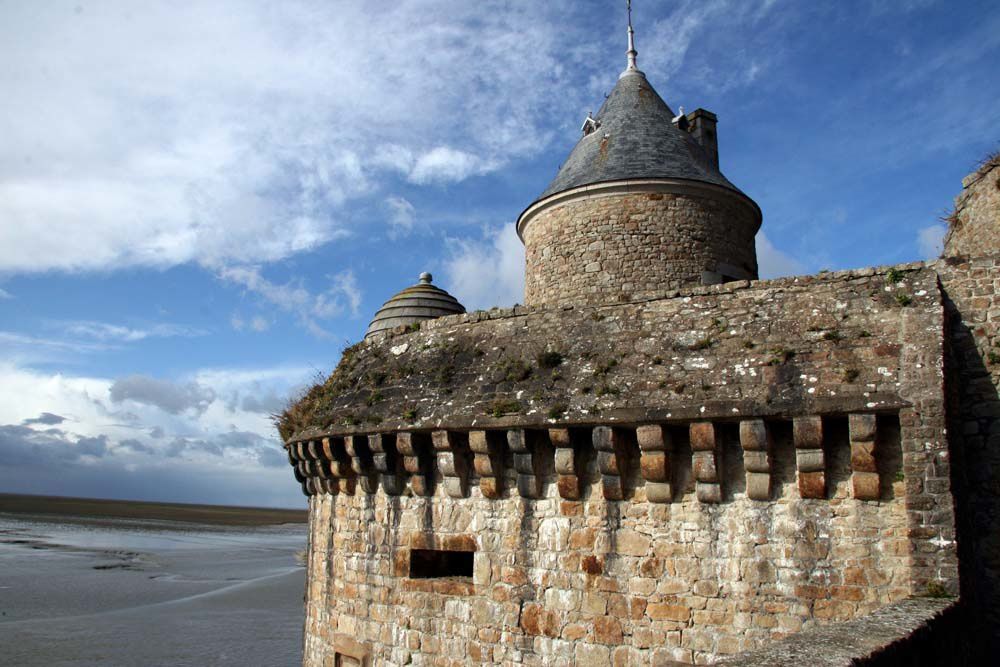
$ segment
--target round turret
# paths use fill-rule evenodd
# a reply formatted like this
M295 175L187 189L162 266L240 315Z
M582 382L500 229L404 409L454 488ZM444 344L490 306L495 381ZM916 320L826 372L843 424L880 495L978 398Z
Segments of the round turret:
M420 275L418 283L401 291L385 302L376 313L365 334L365 338L401 325L409 325L423 320L434 319L438 317L466 312L465 308L450 294L432 284L432 274L425 272Z
M676 116L631 62L595 117L588 116L583 127L584 134L547 190L518 217L517 230L526 248L525 304L613 301L651 296L685 285L714 283L737 279L757 279L758 272L754 238L762 220L759 207L718 171L714 114L701 110Z

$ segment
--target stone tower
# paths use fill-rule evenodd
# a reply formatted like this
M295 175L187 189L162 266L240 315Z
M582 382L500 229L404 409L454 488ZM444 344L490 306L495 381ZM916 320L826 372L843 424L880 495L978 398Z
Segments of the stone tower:
M652 296L684 285L716 283L758 277L754 238L761 223L760 207L719 173L715 114L699 109L687 115L675 115L636 66L633 32L629 21L628 65L596 116L585 119L583 135L549 186L519 217L516 228L526 248L526 304L621 301Z

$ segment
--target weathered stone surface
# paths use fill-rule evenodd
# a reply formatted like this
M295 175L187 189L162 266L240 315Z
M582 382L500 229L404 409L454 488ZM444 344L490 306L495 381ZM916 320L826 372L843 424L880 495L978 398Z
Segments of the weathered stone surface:
M885 280L856 273L719 288L635 307L627 303L590 310L525 310L473 321L475 314L428 323L406 336L409 351L382 356L411 365L409 376L382 385L384 422L316 430L303 439L320 447L288 447L303 479L314 490L306 653L322 664L332 632L348 632L369 649L374 663L395 662L413 632L424 661L443 656L488 656L485 661L535 663L578 652L645 664L670 659L707 662L728 651L757 646L804 626L864 614L936 579L954 587L954 543L947 530L948 479L940 460L926 461L927 443L943 443L943 399L932 383L940 377L942 313L934 273L909 268L904 283L915 302L905 308L882 297ZM876 442L895 454L907 481L891 483L892 494L874 503L856 494L853 478L812 479L797 470L793 417L808 417L821 447L799 448L807 457L817 450L846 468L853 455L847 415L864 413L870 402L890 421ZM411 534L475 537L474 572L469 579L410 580L395 562ZM563 347L558 381L536 366L525 380L475 384L471 378L491 378L496 346L524 347L524 326L546 332L546 347L553 345L551 333L578 326L579 340ZM350 460L350 475L372 469L388 486L367 496L340 489L332 496L321 474L335 474L336 438L370 443L371 462ZM460 434L464 427L472 463L466 469L480 481L459 497L448 496L461 464L438 456L456 447L396 450L396 432L423 434L432 446L434 430ZM812 312L847 312L848 319L814 324L844 329L837 342L815 338L788 357L774 350L795 347ZM451 359L468 360L446 393L421 368L437 363L440 344L451 339ZM696 312L726 312L726 325L710 323L689 343L629 332L643 330L698 331ZM548 403L530 397L549 385L569 388L566 413L550 421ZM407 406L396 391L428 397L413 424L394 425L392 411ZM606 616L616 622L623 638L613 653L596 638L594 619ZM621 342L623 352L583 356L582 339ZM495 417L490 406L499 399L521 401L520 410ZM368 354L358 356L352 374L377 373ZM617 637L611 620L602 622L601 638ZM829 443L821 441L825 418L834 419ZM808 581L811 572L834 572L832 580ZM843 381L844 368L858 368L857 382ZM798 483L805 482L810 503L799 503ZM454 418L433 412L448 401ZM454 351L462 343L483 356ZM321 439L330 438L330 461ZM350 404L350 390L336 400Z
M997 223L1000 219L1000 160L995 153L975 172L963 179L963 190L955 200L953 212L948 218L949 226L944 241L944 257L964 256L975 257L1000 252L1000 227Z
M851 440L855 442L871 442L875 440L877 424L877 419L875 415L871 414L854 414L849 415L849 430Z
M878 500L880 493L880 482L878 474L869 472L854 472L851 477L852 493L854 498L861 500Z
M823 472L799 472L797 476L799 493L801 498L806 499L820 499L825 497L826 493L825 476Z
M770 500L771 492L771 476L769 473L747 472L746 477L746 491L747 495L750 499L764 501Z
M746 451L766 451L770 449L770 444L771 436L762 419L745 419L740 422L740 437L741 447Z
M817 416L804 416L793 419L793 436L796 449L810 449L821 450L823 446L823 430L821 417Z
M711 422L695 422L690 425L690 442L692 450L696 452L714 450L716 446L714 424Z
M867 473L877 473L877 466L875 458L875 444L873 441L869 442L859 442L852 439L851 446L851 466L853 471Z
M766 451L744 451L743 455L744 467L747 472L758 473L765 473L770 474L770 465L769 456Z
M582 197L542 211L533 217L522 231L526 249L526 274L525 303L581 303L591 300L614 302L622 296L629 298L645 297L669 288L701 283L703 272L722 274L736 270L736 278L756 278L757 270L754 240L757 224L753 210L739 202L676 194L637 193L592 198Z
M817 449L798 449L796 452L796 466L799 471L804 473L821 472L825 469L825 462L824 451Z

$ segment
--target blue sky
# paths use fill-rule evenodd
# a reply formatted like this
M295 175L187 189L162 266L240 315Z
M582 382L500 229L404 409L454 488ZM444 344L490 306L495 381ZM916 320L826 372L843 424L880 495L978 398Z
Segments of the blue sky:
M579 136L581 119L598 108L626 63L623 1L182 2L0 2L0 301L0 491L299 507L304 501L280 455L268 415L317 375L330 372L345 344L357 341L380 303L428 270L470 309L514 304L523 294L523 252L512 221L547 185ZM959 190L961 178L1000 142L1000 6L993 2L727 0L635 1L633 10L640 67L672 109L705 107L719 115L721 170L761 206L765 218L757 246L764 277L909 261L932 256L944 230L939 220Z

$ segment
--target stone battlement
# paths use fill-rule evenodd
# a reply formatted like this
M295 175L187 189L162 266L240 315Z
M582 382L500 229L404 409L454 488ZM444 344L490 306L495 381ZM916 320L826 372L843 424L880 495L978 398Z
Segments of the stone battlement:
M416 431L572 426L705 419L730 419L900 410L941 389L943 306L936 271L918 263L879 271L872 269L808 277L698 287L672 297L620 304L548 308L521 308L456 315L420 323L419 330L371 339L347 351L334 374L305 397L281 427L287 440L305 440L328 436Z
M909 596L958 590L958 571L945 417L946 300L937 269L965 276L962 266L918 264L693 288L637 302L496 310L440 318L378 336L348 350L334 374L303 399L283 425L289 459L310 500L312 526L307 613L307 664L342 655L375 664L403 664L415 653L481 662L541 664L562 655L582 664L696 662L756 648L817 624L860 617Z

